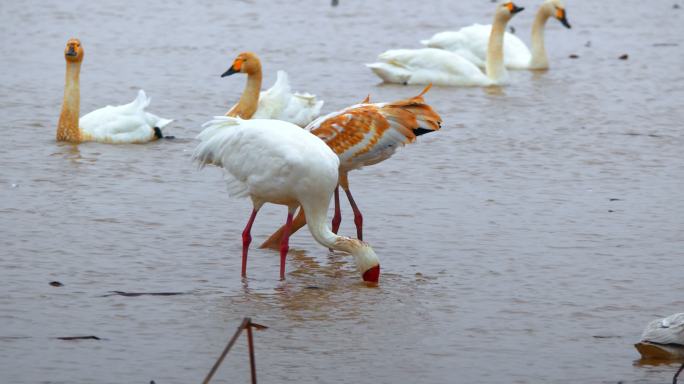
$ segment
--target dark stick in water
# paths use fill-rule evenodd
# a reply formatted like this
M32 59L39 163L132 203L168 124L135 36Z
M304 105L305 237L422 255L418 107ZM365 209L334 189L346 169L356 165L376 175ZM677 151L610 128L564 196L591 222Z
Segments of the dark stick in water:
M232 347L243 330L247 331L250 362L251 378L251 383L256 384L256 373L253 342L252 333L252 328L256 328L258 330L266 329L268 327L251 322L251 318L245 317L235 333L231 338L221 354L205 378L202 384L208 384Z
M680 373L684 370L684 362L680 367L676 373L673 378L673 384L677 384L678 381L678 377Z

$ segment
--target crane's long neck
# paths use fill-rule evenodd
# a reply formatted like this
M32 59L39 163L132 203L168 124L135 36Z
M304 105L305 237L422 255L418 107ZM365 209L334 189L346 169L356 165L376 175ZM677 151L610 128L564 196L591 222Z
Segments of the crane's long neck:
M531 38L532 46L532 55L530 65L530 69L546 69L549 67L547 54L545 49L544 36L544 31L547 20L550 16L548 11L544 5L542 5L537 12L532 28Z
M362 273L379 263L377 257L370 247L361 241L342 236L337 235L331 231L327 224L327 212L330 199L330 195L326 201L316 202L311 201L301 202L305 213L308 227L315 240L325 247L350 253L354 257L357 269Z
M262 73L260 67L257 71L248 74L247 83L238 103L239 116L244 119L249 119L253 116L257 109L262 81Z
M79 79L81 62L67 62L64 95L61 113L60 115L56 137L57 141L80 142L81 138L79 126L80 106L80 81Z
M492 27L489 38L486 65L486 74L492 81L497 82L506 78L507 72L504 65L503 48L504 34L507 21L503 18L495 15L494 21Z

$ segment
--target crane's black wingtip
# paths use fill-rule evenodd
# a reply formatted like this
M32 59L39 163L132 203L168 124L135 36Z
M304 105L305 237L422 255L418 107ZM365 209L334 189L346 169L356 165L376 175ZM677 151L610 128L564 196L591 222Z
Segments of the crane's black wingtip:
M415 135L418 136L429 133L434 131L435 130L427 129L419 127L412 130Z

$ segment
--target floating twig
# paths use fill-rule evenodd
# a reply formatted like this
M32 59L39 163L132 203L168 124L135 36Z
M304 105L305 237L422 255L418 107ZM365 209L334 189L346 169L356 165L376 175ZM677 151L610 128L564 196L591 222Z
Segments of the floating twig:
M103 295L100 297L106 297L118 295L128 297L135 297L147 295L150 296L170 296L186 294L186 292L134 292L114 291L110 291L110 294Z
M83 340L102 340L99 337L92 335L88 336L73 336L61 337L57 337L57 339L62 340L68 341Z

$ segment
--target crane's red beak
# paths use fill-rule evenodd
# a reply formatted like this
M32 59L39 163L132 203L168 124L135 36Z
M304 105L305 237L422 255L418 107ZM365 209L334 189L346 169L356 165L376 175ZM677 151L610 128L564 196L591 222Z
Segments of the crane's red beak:
M363 275L363 280L367 282L371 282L376 283L379 281L380 271L380 267L381 266L377 265L364 272Z

